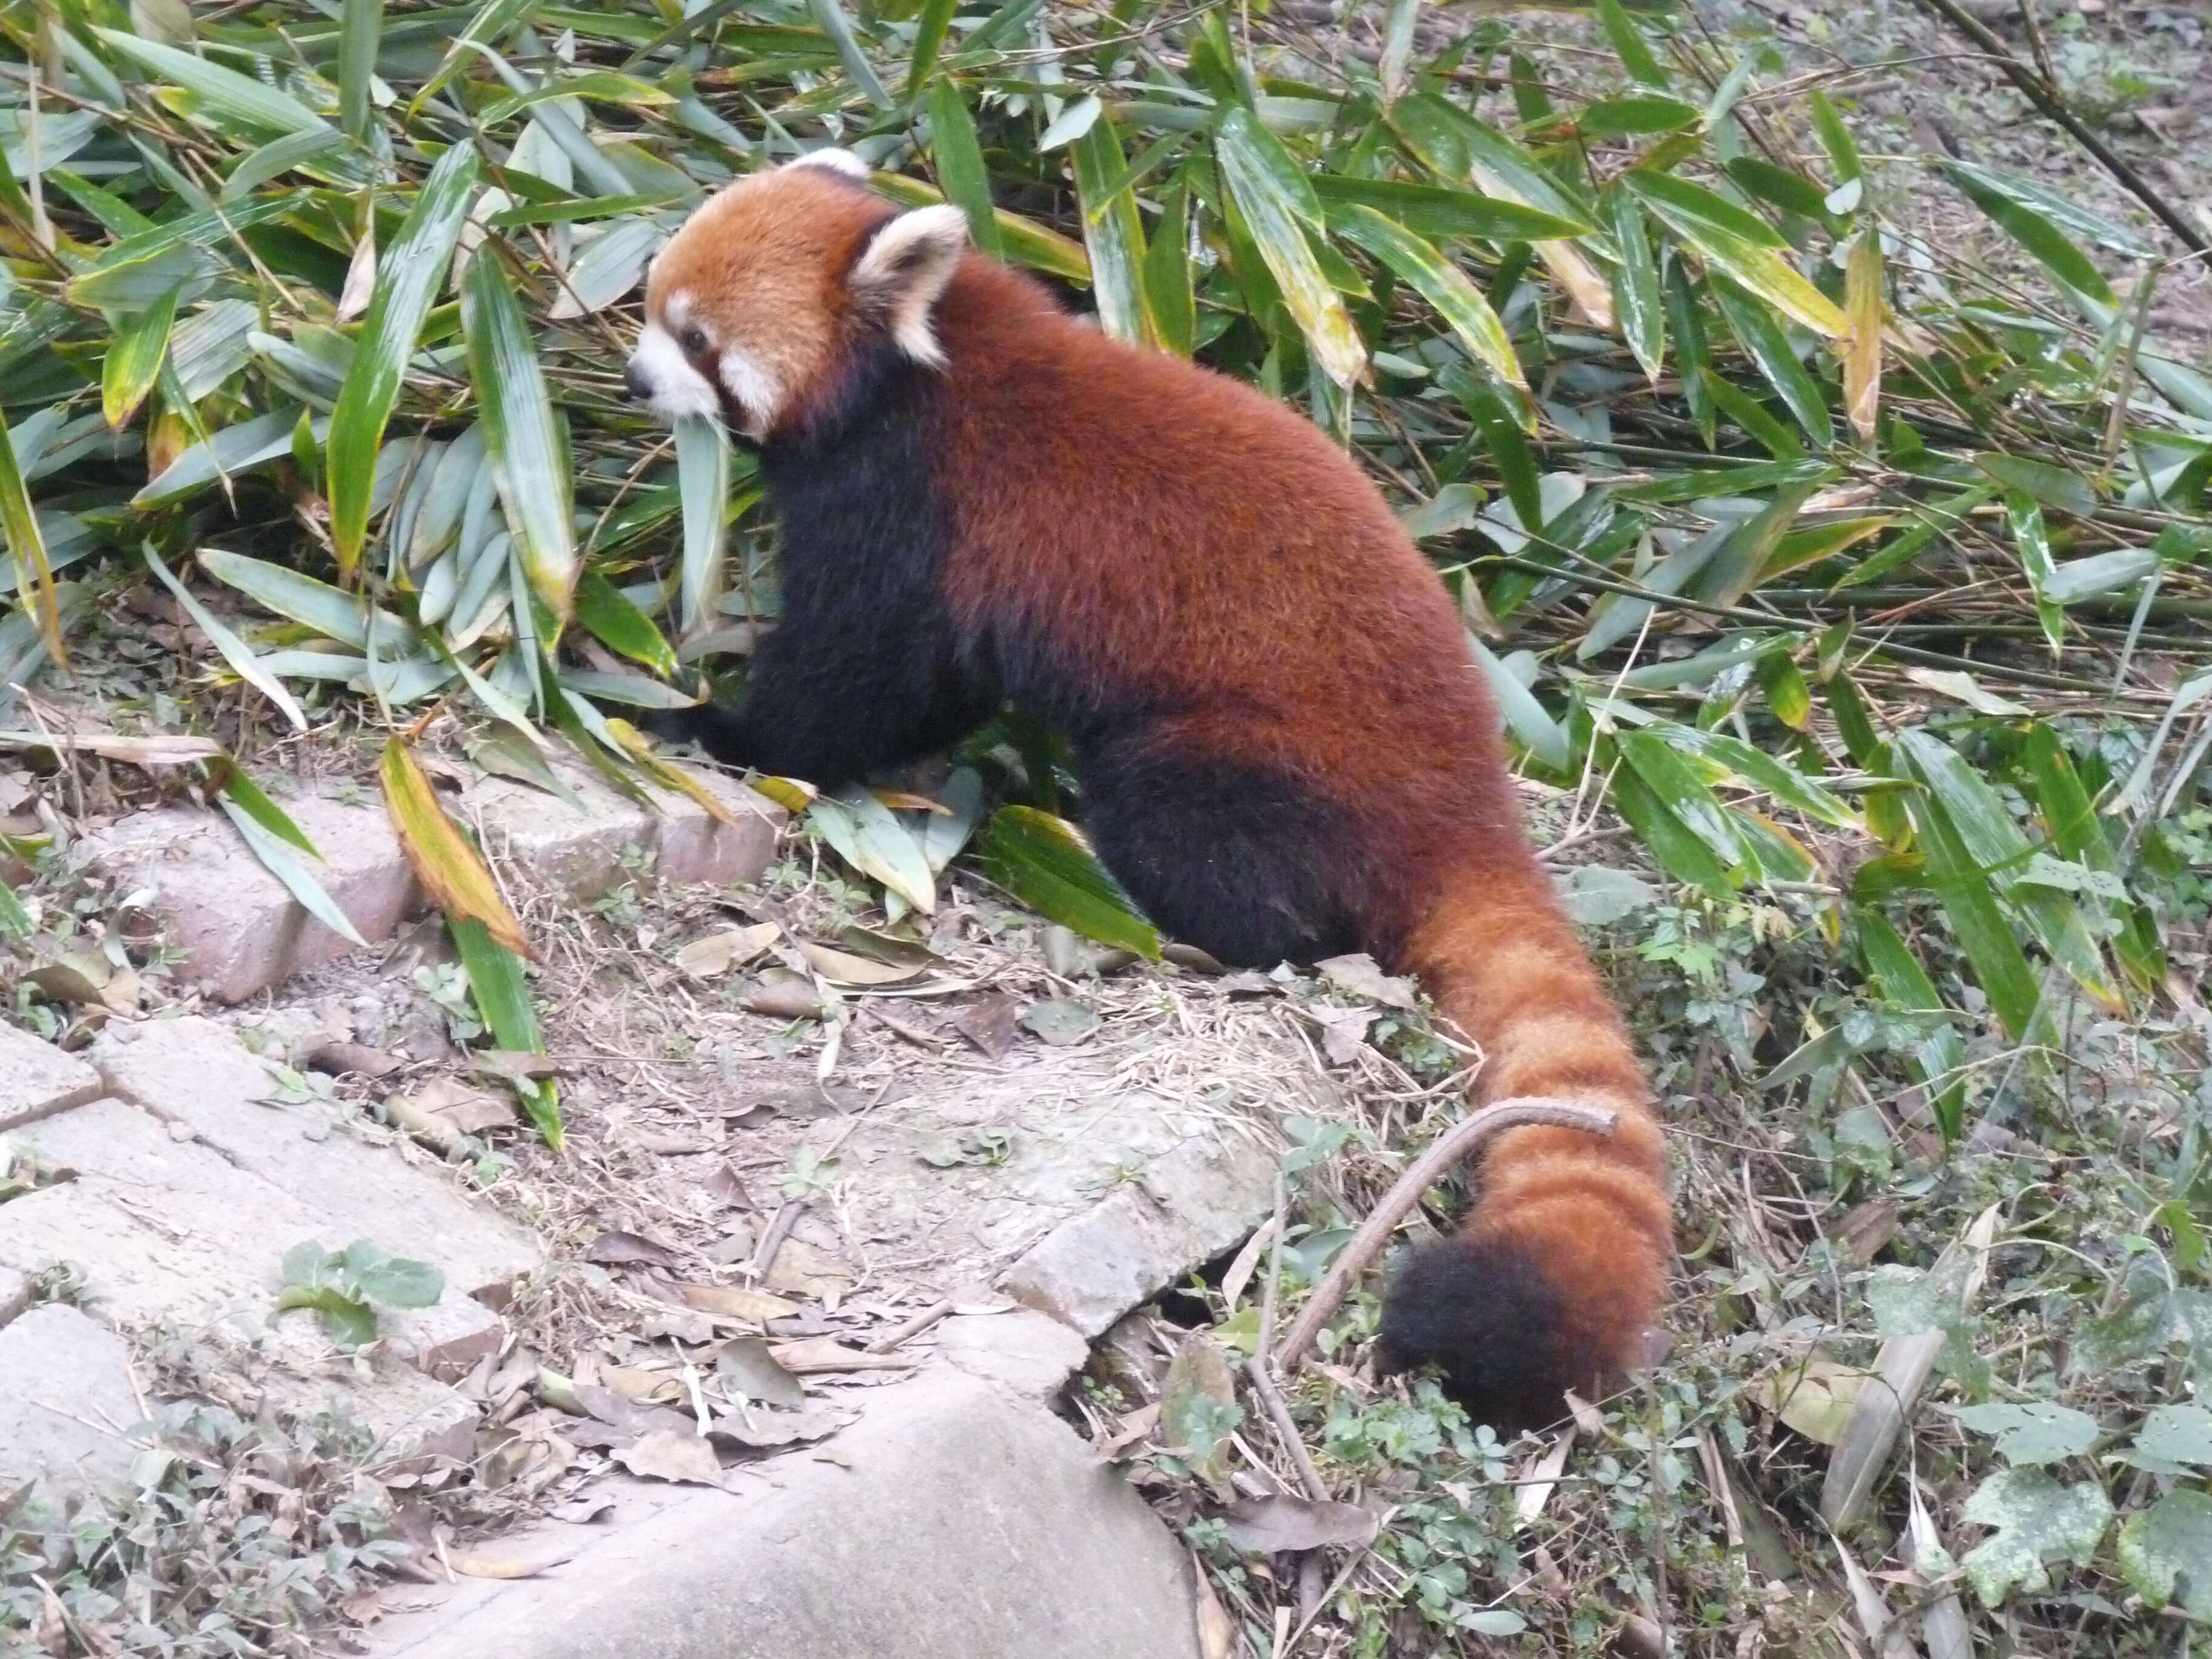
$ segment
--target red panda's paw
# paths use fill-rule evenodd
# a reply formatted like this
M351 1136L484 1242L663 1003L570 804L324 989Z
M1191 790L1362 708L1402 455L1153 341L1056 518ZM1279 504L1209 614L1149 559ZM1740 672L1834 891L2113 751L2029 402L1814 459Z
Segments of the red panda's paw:
M1650 1360L1663 1275L1632 1249L1601 1286L1589 1279L1583 1250L1556 1249L1554 1237L1498 1228L1479 1228L1421 1248L1399 1268L1388 1291L1377 1345L1378 1359L1389 1372L1435 1365L1445 1392L1465 1407L1474 1420L1503 1429L1540 1427L1565 1416L1567 1389L1589 1398Z

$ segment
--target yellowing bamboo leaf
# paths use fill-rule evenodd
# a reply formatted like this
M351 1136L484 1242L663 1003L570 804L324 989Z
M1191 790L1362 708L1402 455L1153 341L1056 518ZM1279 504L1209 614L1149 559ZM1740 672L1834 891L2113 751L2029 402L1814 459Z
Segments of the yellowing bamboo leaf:
M1862 228L1852 247L1846 270L1846 313L1851 331L1844 361L1846 413L1862 442L1871 442L1875 431L1881 374L1883 306L1883 264L1877 228L1870 224Z
M380 769L383 796L403 850L419 879L450 918L468 918L481 922L491 941L526 957L532 955L520 928L475 848L447 816L406 738L396 733L386 743Z

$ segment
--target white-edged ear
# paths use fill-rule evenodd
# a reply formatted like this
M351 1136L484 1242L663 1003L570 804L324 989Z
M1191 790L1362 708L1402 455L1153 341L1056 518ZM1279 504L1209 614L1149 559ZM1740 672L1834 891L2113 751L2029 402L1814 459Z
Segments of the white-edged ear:
M849 150L835 147L822 149L809 152L784 165L787 168L807 167L821 167L861 183L866 183L872 175L866 162Z
M969 223L962 208L941 203L904 213L884 224L854 265L848 282L856 300L888 318L894 337L912 358L935 368L945 362L931 323L931 310L951 278L969 243Z

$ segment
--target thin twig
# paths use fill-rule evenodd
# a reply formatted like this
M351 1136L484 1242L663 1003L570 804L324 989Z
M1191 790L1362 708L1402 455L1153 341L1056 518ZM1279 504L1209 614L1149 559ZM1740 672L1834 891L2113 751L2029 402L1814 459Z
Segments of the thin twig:
M1308 1301L1273 1357L1277 1370L1286 1372L1296 1368L1322 1328L1341 1304L1353 1282L1381 1252L1391 1233L1426 1189L1490 1136L1509 1128L1533 1124L1571 1128L1604 1136L1612 1135L1618 1116L1612 1109L1551 1098L1513 1097L1479 1109L1432 1143L1389 1190L1342 1251L1337 1261Z
M864 1345L863 1352L872 1354L892 1352L951 1313L955 1304L951 1297L944 1297L933 1303L890 1330Z

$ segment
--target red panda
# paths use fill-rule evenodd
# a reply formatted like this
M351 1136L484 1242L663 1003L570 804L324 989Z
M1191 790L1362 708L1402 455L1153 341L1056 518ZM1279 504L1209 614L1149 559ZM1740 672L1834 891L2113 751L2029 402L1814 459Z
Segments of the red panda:
M1245 386L1170 356L1121 344L1062 311L1041 284L969 250L963 212L947 204L902 212L872 192L860 161L835 149L737 183L702 206L654 260L628 389L664 415L714 414L757 449L781 532L782 619L756 653L743 705L701 714L693 731L721 761L834 786L945 747L1011 703L1066 735L1084 790L1085 827L1102 860L1158 926L1231 964L1261 966L1360 950L1419 976L1444 1012L1480 1045L1480 1097L1559 1097L1613 1109L1613 1135L1528 1126L1497 1137L1483 1161L1478 1203L1457 1235L1416 1252L1388 1289L1377 1352L1394 1370L1431 1364L1479 1420L1518 1425L1556 1419L1565 1389L1590 1389L1640 1362L1674 1255L1664 1136L1631 1042L1520 825L1497 713L1448 596L1370 482L1316 427Z

